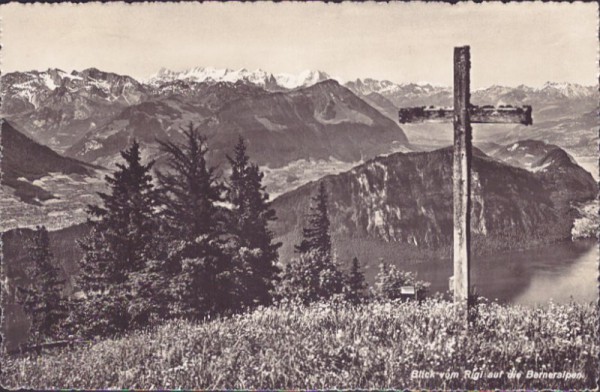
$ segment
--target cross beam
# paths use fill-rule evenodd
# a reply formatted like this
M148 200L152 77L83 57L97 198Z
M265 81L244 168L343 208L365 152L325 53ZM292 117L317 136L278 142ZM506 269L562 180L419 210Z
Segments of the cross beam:
M516 123L526 125L532 125L532 106L513 107L509 105L503 105L496 107L490 105L480 106L469 105L469 115L471 123ZM410 123L422 123L426 122L433 123L439 123L452 122L454 118L454 108L447 108L430 106L430 107L420 106L422 107L403 108L399 110L399 121L401 124Z
M454 108L416 107L399 109L399 122L403 124L408 123L438 122L454 122L453 177L453 217L454 221L453 240L453 260L454 276L453 281L454 301L458 306L466 325L468 325L468 314L470 279L470 214L471 200L470 193L472 145L472 136L471 123L515 123L527 125L532 125L531 106L513 107L509 105L496 107L490 106L474 106L470 104L470 46L454 47Z

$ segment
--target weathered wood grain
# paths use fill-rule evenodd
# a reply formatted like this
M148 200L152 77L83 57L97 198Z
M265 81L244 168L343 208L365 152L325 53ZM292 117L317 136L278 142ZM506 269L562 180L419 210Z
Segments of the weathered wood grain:
M470 98L470 50L468 46L454 48L454 140L453 163L453 218L454 222L453 235L454 302L463 310L466 322L468 322L467 315L470 279L470 177L472 132L470 122L469 104Z
M475 106L471 105L469 109L470 123L516 123L526 125L532 125L532 111L531 106L526 105L521 107L503 106L494 107L492 106ZM453 122L454 118L454 108L433 107L433 106L428 107L422 106L423 107L399 108L399 122L403 124L408 123L442 123Z

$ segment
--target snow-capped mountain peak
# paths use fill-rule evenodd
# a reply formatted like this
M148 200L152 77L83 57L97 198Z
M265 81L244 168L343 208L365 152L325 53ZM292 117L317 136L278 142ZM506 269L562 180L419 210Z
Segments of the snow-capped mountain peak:
M180 80L194 82L233 82L244 81L267 88L278 88L291 89L308 86L330 78L327 73L320 71L307 70L303 71L298 74L290 74L286 73L274 74L261 69L251 70L244 68L237 70L226 68L202 67L196 67L181 71L174 71L163 68L156 74L149 78L147 82L152 85L157 86L164 83Z
M413 95L429 94L448 90L449 87L433 85L427 82L411 83L395 83L388 80L378 80L370 78L366 78L362 79L357 79L344 84L352 90L364 95L375 93L381 94L385 96L394 94Z
M565 82L547 82L538 90L542 92L553 93L558 93L563 95L569 98L583 98L591 96L595 92L596 88L594 87L583 86L578 84Z
M290 89L309 86L317 83L331 78L328 74L322 71L304 70L297 74L293 74L283 73L272 75L279 86Z

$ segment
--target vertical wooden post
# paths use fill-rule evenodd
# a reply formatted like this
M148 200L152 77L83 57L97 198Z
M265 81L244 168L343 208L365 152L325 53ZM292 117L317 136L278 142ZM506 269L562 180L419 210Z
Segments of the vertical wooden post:
M453 165L453 194L454 222L453 245L454 281L454 301L462 311L466 323L468 312L468 301L470 282L470 176L472 135L469 115L470 97L470 50L469 46L454 48L454 142Z

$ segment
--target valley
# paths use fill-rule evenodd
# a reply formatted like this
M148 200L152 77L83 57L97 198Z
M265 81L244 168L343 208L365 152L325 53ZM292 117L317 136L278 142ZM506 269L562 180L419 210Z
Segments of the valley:
M10 287L26 278L23 271L28 259L22 244L30 229L43 223L50 230L53 250L68 281L67 294L73 293L80 252L75 241L85 234L86 205L99 203L98 193L106 190L104 179L120 160L120 151L135 139L141 143L143 161L156 160L156 168L164 169L165 160L156 140L181 140L181 130L191 122L204 128L211 149L208 158L222 176L228 176L227 156L240 135L247 141L249 155L260 167L278 218L271 226L277 240L284 243L278 255L282 264L294 256L293 246L298 243L308 202L319 183L324 182L331 199L332 235L337 259L344 270L355 255L364 266L367 281L372 282L380 259L386 260L432 283L431 290L443 292L447 286L452 233L451 154L452 131L448 125L396 125L397 108L432 103L447 106L451 96L449 88L414 84L401 85L368 79L342 83L321 72L306 72L296 77L257 72L197 69L181 73L164 71L145 81L92 69L68 74L59 70L3 75L2 178L0 201L4 247L3 259ZM476 279L490 294L509 302L535 303L530 291L495 291L494 287L533 286L546 287L563 278L565 287L588 270L593 253L582 241L570 242L571 238L589 237L599 225L594 216L598 174L593 150L598 140L592 108L596 90L548 84L541 89L493 87L473 92L477 102L495 104L507 100L534 105L534 115L541 120L531 128L476 126L473 183L473 246L477 264ZM5 327L9 340L15 344L26 336L27 323L20 308L11 302L6 309L13 321ZM557 254L545 263L534 255ZM556 271L553 279L542 271Z
M344 172L377 156L384 156L396 152L431 151L451 145L452 132L446 124L406 124L399 128L396 118L398 107L428 104L451 105L451 88L413 83L402 84L367 78L348 81L338 80L321 71L304 71L297 75L273 74L263 70L238 70L198 67L184 71L162 70L145 81L92 68L68 73L58 69L10 73L2 76L1 93L4 98L1 113L14 129L41 145L47 145L55 151L94 167L92 175L79 175L49 170L34 178L4 176L0 200L5 218L2 222L2 230L45 224L54 229L82 222L85 218L85 205L98 199L95 193L102 190L102 179L120 159L119 152L134 138L140 142L145 160L156 159L159 170L165 162L156 141L181 139L181 129L192 123L201 125L208 137L211 150L209 159L224 175L227 171L226 156L237 138L242 135L248 142L249 154L265 173L265 184L272 199L325 176ZM539 88L491 86L473 91L473 102L479 104L500 104L507 101L534 106L534 123L533 127L478 125L474 129L475 144L492 158L511 164L515 157L501 157L497 149L524 140L538 140L565 150L577 163L598 179L596 148L598 142L596 110L598 93L594 87L549 82Z

